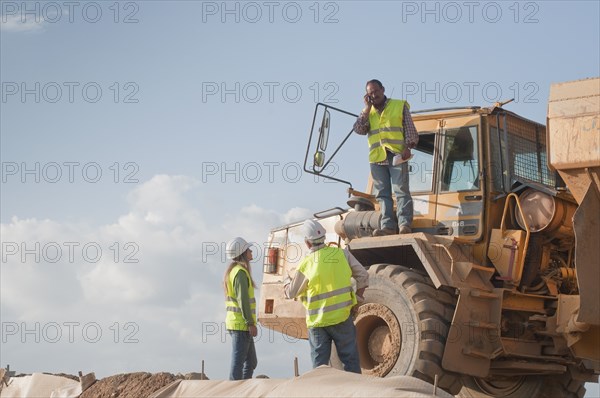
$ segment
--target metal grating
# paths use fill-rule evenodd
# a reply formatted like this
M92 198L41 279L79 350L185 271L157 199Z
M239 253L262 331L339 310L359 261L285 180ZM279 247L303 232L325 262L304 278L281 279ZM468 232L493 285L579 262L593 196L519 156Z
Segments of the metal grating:
M510 163L511 177L512 182L517 180L537 183L552 187L555 187L555 176L548 168L547 164L546 141L546 136L545 127L540 125L523 120L507 114L508 140L508 154Z

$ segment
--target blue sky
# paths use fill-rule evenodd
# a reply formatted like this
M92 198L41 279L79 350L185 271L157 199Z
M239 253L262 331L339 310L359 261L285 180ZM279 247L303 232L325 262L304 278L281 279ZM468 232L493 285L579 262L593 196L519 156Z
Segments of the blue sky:
M101 375L134 370L192 371L203 357L210 363L209 377L226 377L230 342L204 345L206 322L222 322L220 279L225 262L219 254L207 255L207 249L238 235L263 243L270 228L346 202L345 187L301 173L307 137L316 101L359 113L366 80L377 77L384 83L388 96L408 98L413 110L456 105L481 106L516 97L506 108L544 124L550 83L598 76L600 65L599 1L475 2L399 2L385 1L294 2L111 1L83 2L20 2L2 0L1 61L2 98L0 115L2 172L1 213L3 249L19 251L2 259L2 323L20 330L2 345L2 362L24 371L71 371L91 365ZM259 343L259 373L289 377L293 355L300 356L303 370L310 368L306 344L276 337ZM72 341L31 343L36 325L52 325L68 322L96 322L108 338L92 344L79 336ZM357 188L363 188L368 171L366 145L360 136L351 137L337 175L350 178ZM124 324L137 325L137 344L114 343L114 323L125 334ZM21 336L21 326L34 328L32 334ZM253 274L260 280L260 259Z

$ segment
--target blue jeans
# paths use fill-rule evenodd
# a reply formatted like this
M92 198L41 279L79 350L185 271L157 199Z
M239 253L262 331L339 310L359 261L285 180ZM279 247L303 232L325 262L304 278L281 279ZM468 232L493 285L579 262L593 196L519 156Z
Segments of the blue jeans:
M231 362L231 367L229 379L234 380L248 379L252 378L253 372L257 365L257 357L253 338L248 331L228 330L233 342L233 348Z
M377 193L376 198L380 205L381 219L381 228L395 229L399 226L405 226L410 227L413 220L413 203L409 188L409 183L408 162L396 166L392 166L392 160L394 155L388 152L387 165L370 164L370 169L373 180L373 185ZM395 196L397 204L397 215L394 217L392 190Z
M357 373L361 373L359 357L356 341L356 330L351 315L347 320L335 325L324 327L316 327L308 329L310 349L313 368L323 365L328 365L330 360L332 339L335 344L338 355L344 366L345 371Z

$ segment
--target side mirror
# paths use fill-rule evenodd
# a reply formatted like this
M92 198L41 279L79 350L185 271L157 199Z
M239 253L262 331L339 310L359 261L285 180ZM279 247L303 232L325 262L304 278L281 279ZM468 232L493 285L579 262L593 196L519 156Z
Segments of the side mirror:
M324 113L321 125L319 129L319 136L318 149L321 151L325 151L328 143L328 139L330 126L330 113L327 109Z
M322 168L325 163L325 151L327 147L329 134L330 124L330 112L327 110L325 110L319 130L318 146L313 159L313 168Z

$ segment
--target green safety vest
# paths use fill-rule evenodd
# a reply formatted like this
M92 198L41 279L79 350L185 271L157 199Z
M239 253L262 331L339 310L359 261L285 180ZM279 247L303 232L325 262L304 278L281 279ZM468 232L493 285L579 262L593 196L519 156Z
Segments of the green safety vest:
M234 297L235 293L234 286L233 287L234 280L238 272L244 272L247 276L249 284L248 290L251 310L252 310L252 316L254 324L256 324L256 316L255 314L256 302L254 294L254 289L252 285L250 276L247 270L239 264L235 265L229 273L229 276L227 282L228 294L226 298L226 330L236 330L247 331L248 327L244 318L236 297Z
M342 249L331 247L325 247L309 254L299 265L298 270L309 280L305 296L301 297L302 302L306 309L306 323L308 328L330 326L338 324L348 319L351 309L357 302L351 283L352 272Z
M404 106L409 107L407 101L401 100L389 100L380 116L374 106L370 110L369 116L370 130L368 134L369 156L369 163L375 163L383 161L387 158L386 148L396 154L400 153L404 150L405 146L403 124L403 114Z

